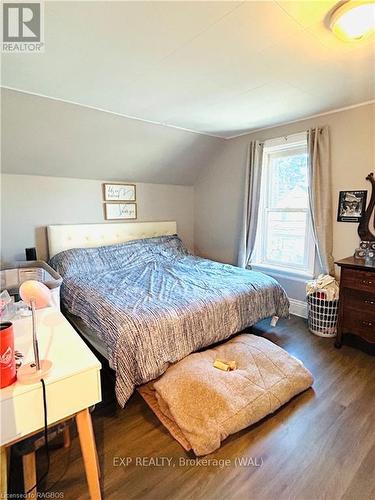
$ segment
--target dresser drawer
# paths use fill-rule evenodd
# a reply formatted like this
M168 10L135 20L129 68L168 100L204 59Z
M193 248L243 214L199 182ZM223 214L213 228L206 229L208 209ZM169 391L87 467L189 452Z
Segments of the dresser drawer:
M359 311L349 309L344 312L343 323L343 327L346 332L359 335L366 340L370 342L375 342L375 314L365 314Z
M362 291L375 293L375 272L371 272L348 269L342 269L341 282L342 287L350 288Z
M371 314L375 316L375 294L370 293L352 289L344 288L343 293L344 309L353 309L356 311L361 311L365 316Z

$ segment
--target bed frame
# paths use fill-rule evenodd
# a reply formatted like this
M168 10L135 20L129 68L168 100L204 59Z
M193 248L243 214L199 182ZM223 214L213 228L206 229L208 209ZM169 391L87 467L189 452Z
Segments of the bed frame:
M59 252L73 248L95 247L120 243L145 238L176 234L177 230L177 226L175 221L162 221L158 222L115 223L87 224L63 225L51 225L47 227L48 239L49 257L51 258Z

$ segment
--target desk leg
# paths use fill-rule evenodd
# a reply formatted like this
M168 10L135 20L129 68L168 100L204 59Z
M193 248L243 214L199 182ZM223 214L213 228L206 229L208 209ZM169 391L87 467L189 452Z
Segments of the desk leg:
M2 498L6 498L8 490L7 489L8 469L7 465L8 459L7 448L3 445L1 448L0 446L1 465L0 486L0 494Z
M23 467L24 487L25 493L29 491L37 483L36 466L36 456L35 452L32 452L22 456ZM28 499L37 499L37 488L35 487L27 496Z
M83 458L90 495L92 500L101 500L101 494L99 480L99 467L96 450L95 440L90 413L88 409L86 409L76 414L76 420Z

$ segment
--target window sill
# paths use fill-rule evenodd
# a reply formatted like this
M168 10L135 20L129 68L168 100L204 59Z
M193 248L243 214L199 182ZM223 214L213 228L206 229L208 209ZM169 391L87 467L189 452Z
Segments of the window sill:
M253 263L250 265L253 270L262 272L266 274L270 274L270 275L293 280L298 281L302 281L304 282L308 280L312 280L314 276L313 274L305 271L301 271L293 269L284 268L268 265Z

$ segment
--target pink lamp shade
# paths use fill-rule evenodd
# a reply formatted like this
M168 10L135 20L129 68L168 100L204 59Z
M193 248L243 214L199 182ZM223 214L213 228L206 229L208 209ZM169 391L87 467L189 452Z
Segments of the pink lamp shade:
M29 280L22 283L19 289L19 294L22 300L30 306L32 301L34 301L34 307L37 309L43 308L49 305L51 300L51 293L47 286L40 282L33 280Z

